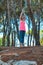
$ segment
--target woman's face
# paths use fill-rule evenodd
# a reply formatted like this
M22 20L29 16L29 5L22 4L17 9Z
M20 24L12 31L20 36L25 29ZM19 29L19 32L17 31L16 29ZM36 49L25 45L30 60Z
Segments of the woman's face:
M25 21L25 16L23 16L23 21Z

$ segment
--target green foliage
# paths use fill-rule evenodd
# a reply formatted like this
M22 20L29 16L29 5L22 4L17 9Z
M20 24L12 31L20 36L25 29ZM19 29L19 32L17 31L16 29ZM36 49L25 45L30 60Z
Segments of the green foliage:
M43 30L40 30L40 37L41 37L40 40L40 45L43 46ZM42 35L42 38L41 36Z
M0 38L0 47L2 44L2 38Z
M19 17L21 11L19 7L17 5L16 9L16 13Z
M30 34L33 35L33 30L30 30L26 32L26 34Z
M43 30L40 30L40 34L43 34Z
M43 36L40 40L40 43L42 47L43 45Z
M39 0L41 1L42 4L43 2L43 0Z
M43 12L42 10L41 14L41 18L43 18L43 14L42 16Z
M22 4L23 8L25 4L25 2L26 1L22 0Z

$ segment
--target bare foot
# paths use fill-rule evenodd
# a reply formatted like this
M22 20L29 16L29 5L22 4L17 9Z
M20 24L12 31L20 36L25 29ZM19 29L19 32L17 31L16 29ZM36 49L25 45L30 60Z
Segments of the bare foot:
M20 43L20 47L23 47L22 43L21 45Z

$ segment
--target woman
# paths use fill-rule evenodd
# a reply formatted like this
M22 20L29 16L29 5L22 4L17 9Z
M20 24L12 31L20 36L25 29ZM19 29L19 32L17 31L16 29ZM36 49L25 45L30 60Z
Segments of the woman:
M20 28L19 26L20 34L20 47L23 47L24 46L24 42L25 30L25 16L23 12L20 14Z

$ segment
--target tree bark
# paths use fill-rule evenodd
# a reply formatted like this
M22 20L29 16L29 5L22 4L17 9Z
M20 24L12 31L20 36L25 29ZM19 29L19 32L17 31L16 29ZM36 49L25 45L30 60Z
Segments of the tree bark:
M27 0L28 9L29 13L28 11L30 17L32 21L33 32L36 43L36 45L40 45L38 39L37 41L38 37L37 30L37 24L36 26L35 21L33 13L31 9L30 0Z
M14 5L14 1L12 0L11 1L13 9L12 7L12 9L14 13L14 18L17 31L17 36L19 40L19 30L17 20L17 16Z
M2 46L5 46L5 38L6 34L5 29L5 21L3 16L3 27L4 25L3 30L3 37Z
M7 0L6 3L6 14L7 26L7 32L8 30L7 39L7 46L11 45L10 44L10 16L9 5L9 0Z

